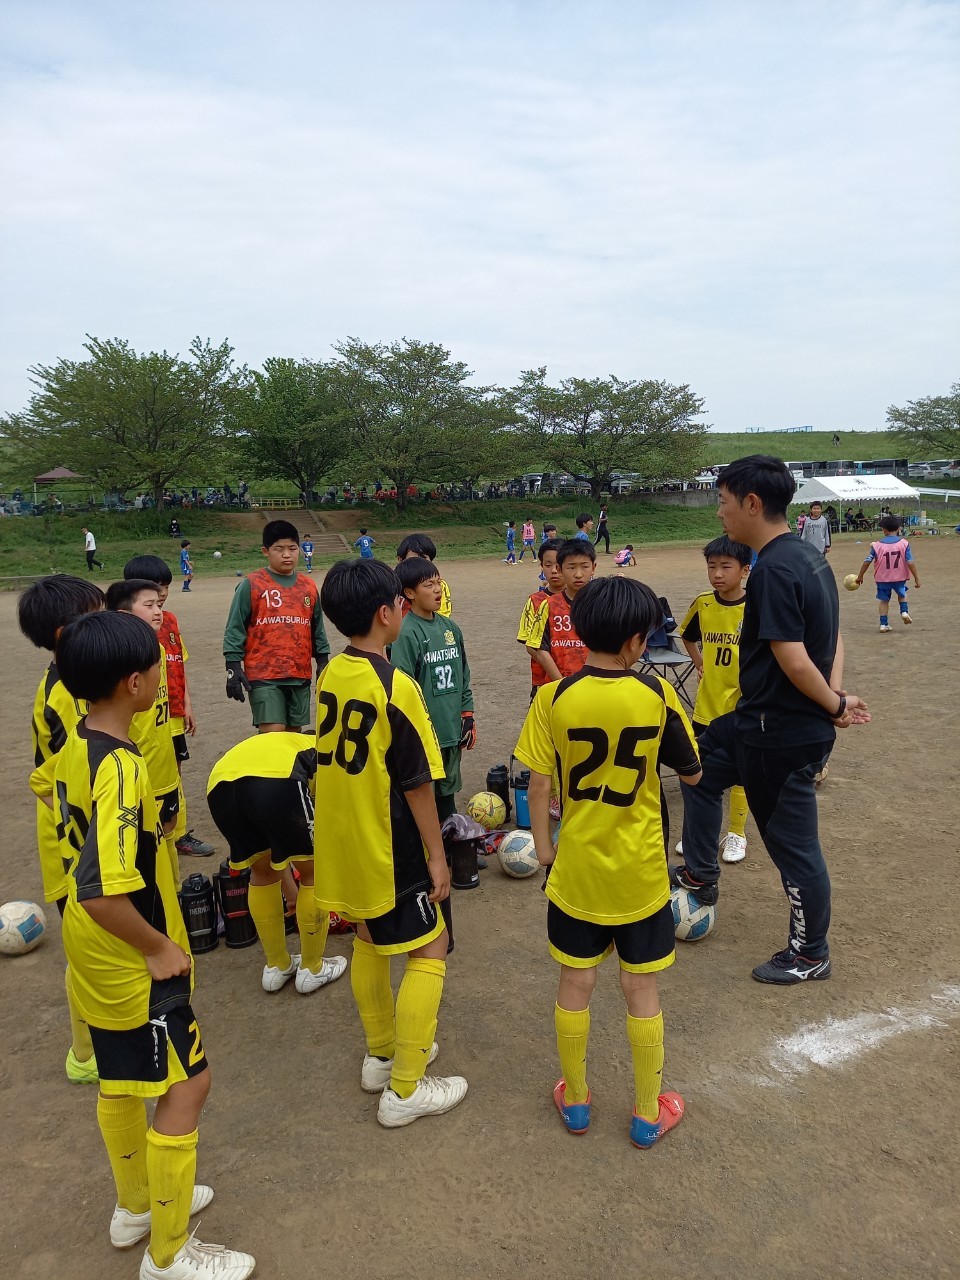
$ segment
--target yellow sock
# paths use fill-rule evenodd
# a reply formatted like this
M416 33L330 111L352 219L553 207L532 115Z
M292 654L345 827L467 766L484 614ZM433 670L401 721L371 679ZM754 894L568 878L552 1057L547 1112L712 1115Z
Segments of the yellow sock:
M390 1087L402 1098L408 1097L414 1092L426 1070L428 1056L435 1039L438 1013L446 968L446 961L424 958L410 958L399 989L396 1006L396 1048Z
M748 808L744 787L736 786L730 789L729 832L741 837L745 836L745 830Z
M179 856L176 846L176 841L177 837L172 833L165 835L165 843L168 856L170 860L174 878L174 884L179 888L181 882L179 862Z
M260 941L265 953L267 965L284 970L290 965L290 958L286 941L282 889L279 881L269 885L250 885L248 892L248 906Z
M580 1011L569 1011L556 1004L555 1009L555 1023L557 1042L562 1074L565 1081L565 1101L572 1104L585 1103L588 1097L588 1090L586 1078L586 1058L590 1024L590 1008Z
M386 1059L393 1059L395 1051L395 1022L394 999L390 981L390 956L377 953L376 948L355 936L350 968L351 986L365 1034L368 1053Z
M151 1208L146 1158L147 1140L147 1125L145 1104L141 1099L130 1096L106 1097L99 1095L97 1102L97 1118L116 1186L117 1204L132 1213L142 1213Z
M319 972L321 965L329 928L329 913L318 908L313 885L302 885L297 895L296 912L301 945L301 966L313 973Z
M198 1135L197 1130L185 1135L169 1136L158 1133L151 1127L146 1134L147 1152L146 1157L151 1215L150 1255L158 1268L167 1268L187 1240L189 1219L196 1171Z
M627 1037L631 1047L634 1065L636 1110L641 1117L649 1122L655 1122L659 1115L658 1097L662 1087L662 1072L664 1059L663 1038L663 1020L662 1012L651 1018L637 1018L627 1015Z
M88 1026L82 1017L76 1005L70 968L68 964L65 973L65 986L71 1026L72 1047L75 1058L80 1062L84 1063L94 1056L93 1045Z

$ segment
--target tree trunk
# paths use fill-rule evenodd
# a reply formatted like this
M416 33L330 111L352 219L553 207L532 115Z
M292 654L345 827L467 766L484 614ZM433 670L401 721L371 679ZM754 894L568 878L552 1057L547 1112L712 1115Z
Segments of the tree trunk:
M164 488L163 484L158 482L154 482L153 488L154 508L157 512L162 511L162 503Z
M590 481L591 487L591 496L594 501L599 501L601 494L606 486L604 482L607 480L607 477L597 477L593 476Z
M397 495L396 502L397 513L405 511L408 501L407 489L410 482L406 476L397 476L395 482Z

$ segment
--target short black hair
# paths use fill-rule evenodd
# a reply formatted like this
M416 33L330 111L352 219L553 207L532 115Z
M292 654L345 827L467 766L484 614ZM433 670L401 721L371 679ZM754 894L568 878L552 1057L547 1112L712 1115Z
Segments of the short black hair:
M328 570L321 588L320 597L322 610L340 633L348 637L369 635L377 611L385 605L393 605L399 593L395 574L385 563L375 560L352 559L338 561Z
M542 527L545 534L549 533L551 531L556 531L557 527L555 524L548 522L544 522Z
M97 612L77 619L65 627L59 638L56 649L57 668L62 682L73 697L94 703L110 697L120 683L134 673L147 671L160 662L160 646L155 632L144 620L132 615L113 612Z
M582 529L588 522L592 521L593 518L591 514L587 512L583 512L576 517L576 523L577 527Z
M366 535L367 533L367 528L363 527L362 526L359 530L360 535Z
M130 580L135 579L146 580L162 586L169 586L172 581L172 571L166 562L158 556L150 555L140 555L129 560L124 567L124 579Z
M596 555L593 545L585 539L579 538L563 540L557 552L557 559L558 565L562 565L566 560L578 555L587 556L594 564L596 560Z
M180 544L181 548L185 548L190 545L190 541L187 539L183 539Z
M886 532L893 533L899 531L902 526L902 518L893 514L889 514L882 517L880 521L881 528Z
M660 603L650 586L625 577L613 576L593 580L577 594L571 606L571 621L578 637L589 650L606 654L618 654L625 643L638 634L645 639L660 623L663 611Z
M404 537L398 545L396 551L396 557L398 561L405 560L412 552L418 557L435 561L437 550L434 540L424 533L414 533Z
M752 550L744 544L731 539L726 534L709 541L703 549L705 559L724 557L734 559L743 566L751 563L753 556Z
M811 510L815 506L823 508L823 504L821 500L816 499L811 501L809 505Z
M769 521L785 518L787 509L796 491L796 481L782 459L768 455L750 455L726 465L717 480L717 487L724 489L742 503L748 494L753 493L761 500L764 517Z
M109 586L106 593L106 608L110 611L130 611L139 594L148 591L156 592L159 584L154 580L130 578L113 583Z
M537 550L537 557L542 565L544 554L551 551L559 552L559 550L564 544L564 540L557 538L545 538L541 543Z
M279 519L268 522L263 529L262 540L262 546L267 549L279 541L286 540L294 541L299 547L300 539L299 532L293 524L285 520Z
M414 590L423 583L439 577L439 569L430 561L420 557L412 557L399 562L393 571L398 585L400 594L405 594L405 590Z
M82 615L101 610L105 607L105 597L101 589L89 580L62 574L54 574L33 583L21 594L18 603L18 620L21 631L35 646L52 652L56 646L57 632Z
M517 521L513 520L509 520L507 523L509 528L514 528Z

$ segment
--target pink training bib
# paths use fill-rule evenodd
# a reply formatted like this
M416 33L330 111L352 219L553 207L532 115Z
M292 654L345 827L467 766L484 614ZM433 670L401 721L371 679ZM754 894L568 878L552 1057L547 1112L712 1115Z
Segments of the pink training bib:
M909 545L906 539L902 538L895 543L875 542L871 546L875 556L874 567L875 580L879 583L904 582L909 576L906 557Z

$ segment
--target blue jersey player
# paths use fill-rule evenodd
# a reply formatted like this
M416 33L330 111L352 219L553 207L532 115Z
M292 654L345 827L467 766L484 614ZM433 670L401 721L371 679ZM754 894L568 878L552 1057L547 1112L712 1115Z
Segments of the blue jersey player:
M302 539L301 548L304 558L305 567L308 572L312 572L312 561L314 550L314 544L312 540L308 535Z

